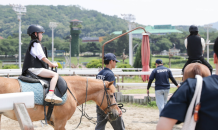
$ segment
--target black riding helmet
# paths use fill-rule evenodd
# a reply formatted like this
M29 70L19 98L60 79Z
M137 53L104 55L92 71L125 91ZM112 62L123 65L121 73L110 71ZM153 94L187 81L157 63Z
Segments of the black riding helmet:
M198 27L194 25L191 25L189 28L189 32L198 32Z
M30 25L27 30L27 35L28 33L31 37L31 33L32 34L35 32L39 33L40 32L45 33L45 31L43 27L39 25Z

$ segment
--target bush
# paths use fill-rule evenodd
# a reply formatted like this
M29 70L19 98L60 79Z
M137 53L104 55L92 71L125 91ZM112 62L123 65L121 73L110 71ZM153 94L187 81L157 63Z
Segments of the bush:
M129 64L121 64L116 67L117 68L134 68Z
M147 105L150 107L156 107L157 105L156 106L156 101L151 101L150 104Z
M152 57L159 58L169 58L169 56L167 55L156 55ZM184 59L180 56L173 56L172 59Z
M97 60L99 59L97 59L93 59L95 60L91 60L86 66L88 68L101 68L102 66L102 59Z
M2 63L1 59L0 62L1 63Z
M19 69L19 66L17 65L5 65L1 68L4 69Z

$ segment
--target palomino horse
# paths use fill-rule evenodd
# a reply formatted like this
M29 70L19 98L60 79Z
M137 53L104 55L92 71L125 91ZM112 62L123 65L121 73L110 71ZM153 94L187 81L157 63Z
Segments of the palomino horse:
M118 111L119 109L117 105L112 105L116 103L115 99L113 95L113 94L116 90L112 82L105 81L105 83L107 90L104 89L104 84L102 80L92 79L88 79L87 100L87 101L91 100L95 101L98 106L100 106L101 109L105 111L105 114L109 114L108 119L112 121L112 120L116 120L119 115ZM54 106L54 109L50 120L48 123L53 126L54 130L65 130L65 126L67 122L71 117L74 113L78 104L70 93L71 92L67 91L67 98L66 103L60 106ZM78 76L63 76L69 88L75 97L79 104L81 104L85 102L86 94L86 90L87 78L82 77ZM0 77L0 94L9 93L13 93L20 92L20 88L18 80L9 78L6 78ZM44 120L44 109L42 105L35 105L35 107L30 109L28 109L28 112L32 121ZM1 120L1 114L2 114L7 117L12 119L17 120L14 111L7 111L0 113L0 122ZM108 98L109 97L110 102L108 105Z
M187 65L184 70L183 81L183 82L188 78L195 78L196 73L197 74L203 76L201 77L206 77L211 75L211 73L207 66L204 65L200 63L192 63L188 65Z

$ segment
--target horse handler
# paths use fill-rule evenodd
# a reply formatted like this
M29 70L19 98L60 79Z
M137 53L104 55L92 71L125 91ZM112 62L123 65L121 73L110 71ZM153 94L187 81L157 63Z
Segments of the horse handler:
M156 103L158 107L160 114L162 110L167 102L167 98L169 93L170 86L169 79L170 78L173 83L178 87L180 87L179 86L176 81L173 77L171 70L163 66L163 63L161 59L157 59L156 62L156 69L153 70L149 78L149 80L147 88L147 94L149 94L149 89L153 80L155 79L155 93Z
M114 81L114 87L116 84L116 80L114 74L111 70L113 69L111 68L115 68L116 64L116 62L120 62L116 59L116 57L115 55L111 53L107 53L104 57L104 64L107 66L102 70L100 71L96 77L96 79L99 79L107 81ZM106 119L105 118L106 114L98 107L100 106L96 106L97 118L97 122L98 122L95 128L95 130L105 130L106 123L109 121ZM122 111L119 109L120 116L117 120L110 122L114 130L125 130L125 126L122 117Z

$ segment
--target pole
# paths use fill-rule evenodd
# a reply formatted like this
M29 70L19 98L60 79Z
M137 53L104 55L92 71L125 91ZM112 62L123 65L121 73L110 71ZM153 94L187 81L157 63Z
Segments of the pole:
M22 34L21 29L21 14L22 13L18 14L19 26L19 69L21 69L21 32Z
M54 33L53 32L54 28L52 26L52 62L54 62L54 41L53 36L54 38Z
M131 30L116 37L106 42L102 45L102 70L104 67L104 61L103 63L104 59L104 46L112 41L125 35L135 30L139 29L143 29L146 34L146 30L142 27L138 27L136 28Z
M132 56L133 58L132 49L132 33L130 31L129 36L129 63L132 67ZM129 21L129 32L131 29L131 23Z

